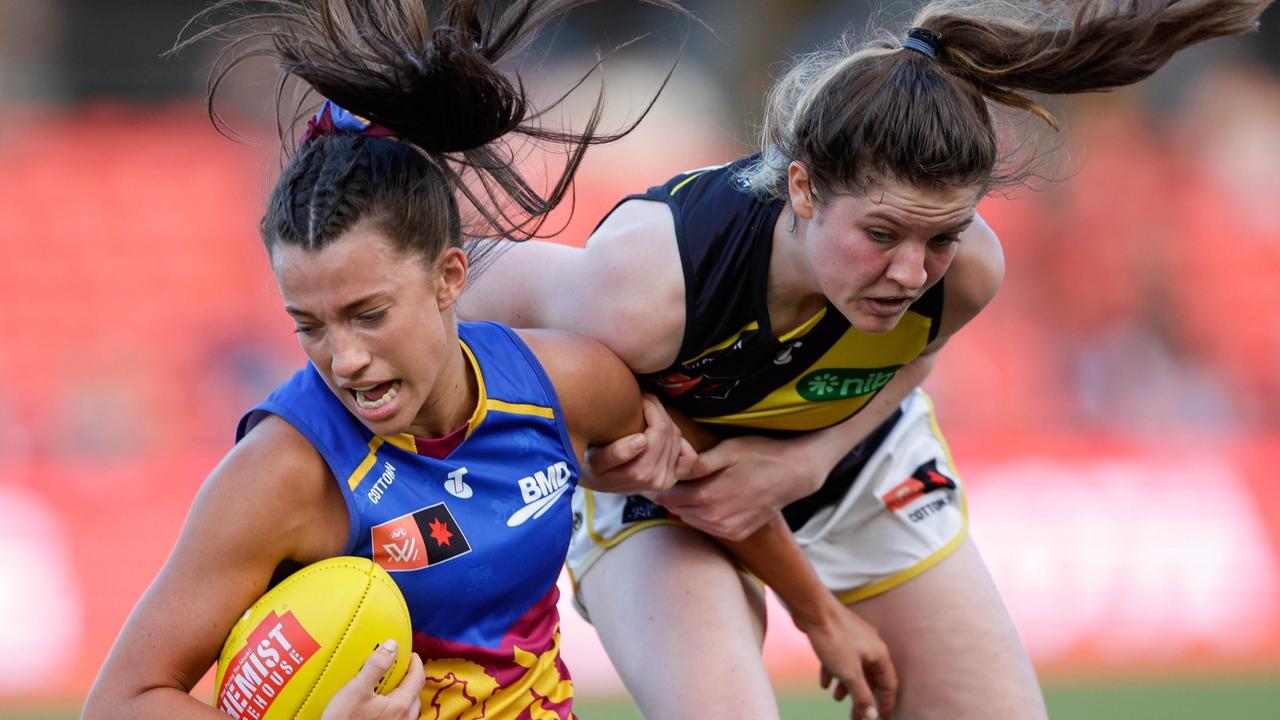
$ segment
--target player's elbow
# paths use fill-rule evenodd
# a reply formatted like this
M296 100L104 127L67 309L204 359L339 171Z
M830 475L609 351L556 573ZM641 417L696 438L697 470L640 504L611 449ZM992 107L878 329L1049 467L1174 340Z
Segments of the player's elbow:
M82 709L81 720L120 720L142 716L135 706L136 697L131 697L126 693L106 682L101 677L91 690Z

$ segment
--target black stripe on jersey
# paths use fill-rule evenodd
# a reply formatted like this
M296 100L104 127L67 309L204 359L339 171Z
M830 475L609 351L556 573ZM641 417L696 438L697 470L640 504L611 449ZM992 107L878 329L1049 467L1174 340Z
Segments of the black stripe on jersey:
M692 417L710 417L734 414L748 409L777 389L794 381L800 372L812 365L834 345L850 327L849 322L834 308L829 305L822 319L808 332L790 342L782 342L775 338L766 326L744 331L737 341L721 349L707 353L693 360L676 364L675 373L696 382L674 398L681 409ZM669 385L672 373L668 372L653 378L658 386Z

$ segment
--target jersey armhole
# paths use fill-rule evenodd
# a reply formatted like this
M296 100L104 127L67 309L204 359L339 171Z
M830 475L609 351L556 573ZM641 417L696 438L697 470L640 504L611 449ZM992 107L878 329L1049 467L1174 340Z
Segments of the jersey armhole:
M554 421L563 447L573 466L576 478L581 476L581 469L578 457L568 433L567 422L555 388L541 363L533 352L515 331L503 324L489 321L484 321L502 331L523 356L538 380L552 407L555 417Z
M237 430L237 443L258 424L269 415L276 415L298 431L318 452L328 468L334 482L338 485L348 512L349 524L349 532L342 554L349 555L354 551L361 527L358 511L355 505L354 492L348 485L346 479L354 470L346 472L341 468L335 468L330 458L339 456L327 447L312 433L308 433L300 417L284 406L271 401L266 401L254 407L242 417Z
M685 239L685 227L680 207L673 196L664 191L666 185L656 187L645 193L635 193L624 196L601 220L593 230L593 234L624 203L635 200L654 202L666 205L672 217L675 239L680 259L684 286L685 306L685 313L681 343L676 356L676 363L690 351L691 338L696 336L691 327L696 307L696 294L693 290L692 281L694 277L694 262ZM647 373L651 375L662 374L666 369L653 373Z
M926 344L931 343L937 338L940 330L945 293L943 287L946 278L942 278L915 303L911 306L911 310L929 318L930 322L929 330Z

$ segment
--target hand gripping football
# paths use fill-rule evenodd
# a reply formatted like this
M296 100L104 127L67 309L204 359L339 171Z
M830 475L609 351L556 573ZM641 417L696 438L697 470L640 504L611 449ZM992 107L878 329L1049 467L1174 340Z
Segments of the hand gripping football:
M411 649L411 621L404 598L387 572L367 558L333 557L307 566L286 578L256 601L233 627L222 650L217 666L215 698L218 709L239 720L271 720L319 718L331 697L355 675L378 643L394 638L399 646L396 662L376 690L384 694L397 686L407 671Z

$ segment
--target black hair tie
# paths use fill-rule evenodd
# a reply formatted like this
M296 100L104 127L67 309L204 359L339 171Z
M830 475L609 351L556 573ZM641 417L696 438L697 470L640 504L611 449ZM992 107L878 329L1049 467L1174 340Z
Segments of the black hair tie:
M920 27L913 27L908 31L906 40L902 43L902 47L916 51L932 59L936 59L940 50L940 36L933 31Z

